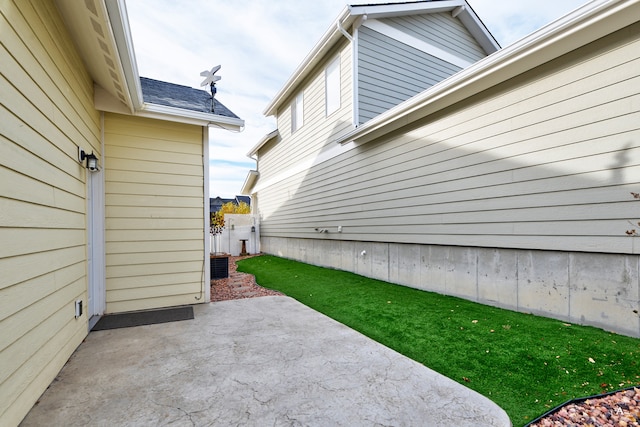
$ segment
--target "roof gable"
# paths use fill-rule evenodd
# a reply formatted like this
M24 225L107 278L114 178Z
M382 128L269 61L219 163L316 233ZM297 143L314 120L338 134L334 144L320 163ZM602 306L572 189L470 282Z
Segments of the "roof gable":
M347 31L365 19L375 19L417 14L440 13L446 12L451 13L453 17L459 19L488 54L495 52L501 47L480 20L466 0L423 0L411 2L400 2L381 4L350 5L346 7L307 56L285 84L263 111L266 116L271 116L276 114L278 108L288 99L301 83L325 57L328 52L344 37L351 37Z
M161 81L144 77L140 77L141 86L143 97L145 103L153 104L170 107L205 113L212 113L211 108L211 95L205 91L185 86ZM219 101L214 98L214 105L213 114L225 117L236 118L240 118Z
M65 25L75 42L79 53L94 83L94 107L98 110L192 124L203 126L214 125L227 129L242 130L245 122L215 99L215 110L211 112L211 96L204 91L149 79L145 81L139 78L126 8L125 0L54 0L64 19Z
M339 137L336 142L343 144L353 143L362 144L380 137L460 101L464 100L491 87L557 58L636 22L640 12L640 1L614 0L592 0L592 1L523 38L493 55L487 57L447 79L374 118L361 126Z
M465 26L484 50L489 54L497 51L500 47L498 43L470 6L465 0L429 0L425 1L421 1L372 5L352 5L348 7L352 16L364 16L369 19L386 18L411 15L450 12L454 18L458 18Z

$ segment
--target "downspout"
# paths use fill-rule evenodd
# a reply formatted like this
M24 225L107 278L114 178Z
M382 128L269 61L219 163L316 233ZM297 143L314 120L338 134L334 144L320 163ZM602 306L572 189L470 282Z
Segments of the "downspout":
M246 156L255 161L255 171L258 171L259 174L259 161L257 157L257 153L254 153L256 154ZM253 210L253 203L252 205L252 212Z
M203 161L203 190L205 202L203 207L204 219L204 243L203 266L203 274L200 292L199 296L195 296L195 300L201 303L210 301L210 286L207 286L211 278L210 262L211 250L211 236L209 232L210 228L210 194L209 149L209 126L202 126Z
M256 198L252 197L250 213L252 218L252 226L251 233L253 248L254 253L260 253L259 248L259 234L256 227L256 223L255 219L257 215L258 207L256 203ZM255 161L255 170L259 172L259 161L256 153L247 157ZM251 197L255 192L249 195Z

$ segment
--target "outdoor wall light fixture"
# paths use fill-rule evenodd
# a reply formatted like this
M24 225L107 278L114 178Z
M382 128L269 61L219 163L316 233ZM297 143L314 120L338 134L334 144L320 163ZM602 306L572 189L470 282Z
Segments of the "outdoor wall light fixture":
M99 170L98 161L97 157L93 153L87 154L82 148L78 147L78 160L82 163L86 161L86 168L90 170L91 172L95 172Z

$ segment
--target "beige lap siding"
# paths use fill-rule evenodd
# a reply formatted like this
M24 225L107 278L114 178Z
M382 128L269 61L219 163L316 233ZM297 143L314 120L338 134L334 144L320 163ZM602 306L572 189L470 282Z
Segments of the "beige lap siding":
M196 303L203 297L204 245L203 225L204 209L203 135L201 126L183 124L105 113L105 149L108 160L105 166L106 238L106 269L107 309L108 313Z
M55 5L50 1L2 1L0 7L0 192L0 392L0 425L17 425L56 375L87 333L87 315L75 319L74 300L87 301L86 224L86 170L77 160L77 145L100 156L100 115L93 107L93 83L76 51Z

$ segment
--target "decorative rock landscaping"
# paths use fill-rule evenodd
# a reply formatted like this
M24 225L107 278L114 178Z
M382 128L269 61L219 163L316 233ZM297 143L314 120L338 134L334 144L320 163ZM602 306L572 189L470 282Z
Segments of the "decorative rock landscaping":
M257 284L253 275L241 272L237 272L237 268L236 261L247 257L232 257L229 257L229 277L223 279L211 280L211 302L250 298L264 296L283 296L280 292L264 288Z
M604 427L625 427L640 426L640 388L634 388L599 397L594 397L574 402L570 402L528 425L531 427L579 426Z

